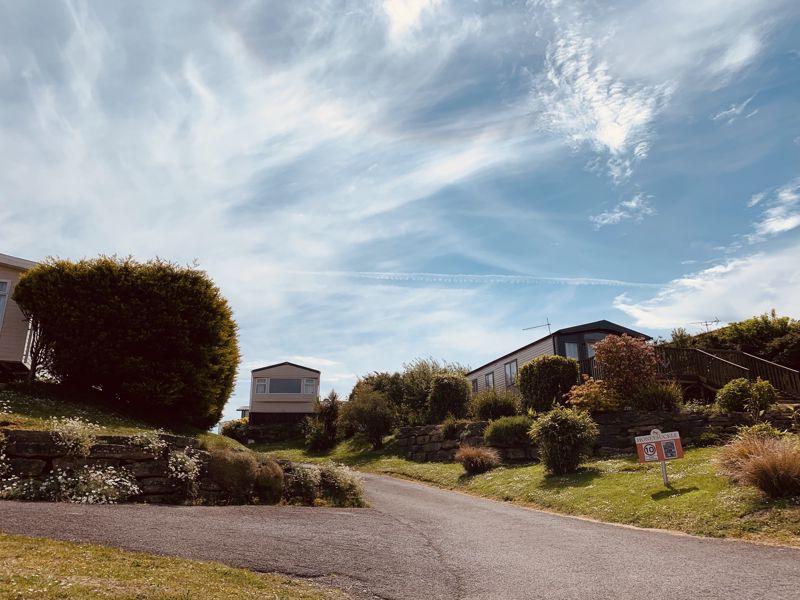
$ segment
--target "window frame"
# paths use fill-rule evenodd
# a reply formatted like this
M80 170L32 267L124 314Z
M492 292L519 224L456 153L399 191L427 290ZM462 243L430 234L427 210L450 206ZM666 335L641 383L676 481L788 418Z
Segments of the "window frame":
M318 391L317 381L316 378L302 378L301 391L303 395L317 395ZM309 382L311 382L312 390L311 392L307 392L306 387Z
M571 358L575 360L580 360L580 342L565 342L564 348L565 358ZM575 347L575 351L576 357L569 356L568 347L571 345Z
M484 378L486 389L495 389L494 372L495 371L490 371L484 375ZM491 377L491 386L489 382Z
M254 395L268 395L269 391L269 378L263 377L254 377ZM259 387L257 386L264 384L264 392L258 392Z
M472 392L474 393L478 393L478 390L479 382L478 378L474 378L471 380Z
M2 299L2 303L0 305L0 329L1 331L4 323L4 318L6 310L10 296L11 288L11 282L8 280L0 279L0 283L6 283L5 291L0 292L0 299Z
M505 363L504 364L504 374L506 381L506 387L509 388L515 386L517 382L518 370L518 363L517 359L514 359ZM509 379L509 372L512 370L507 367L513 365L513 373Z

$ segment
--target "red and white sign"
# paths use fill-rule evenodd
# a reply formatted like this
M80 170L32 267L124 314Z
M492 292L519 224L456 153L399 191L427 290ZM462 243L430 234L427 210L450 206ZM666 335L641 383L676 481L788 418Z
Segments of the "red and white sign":
M663 433L657 430L653 430L650 435L638 436L635 439L639 461L640 463L653 462L661 462L674 459L683 458L684 455L679 433L678 431Z

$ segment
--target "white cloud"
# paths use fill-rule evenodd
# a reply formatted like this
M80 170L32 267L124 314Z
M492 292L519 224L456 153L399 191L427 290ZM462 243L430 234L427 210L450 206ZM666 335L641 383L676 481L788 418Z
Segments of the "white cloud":
M797 267L800 262L800 244L796 244L774 252L756 254L731 260L723 264L674 280L653 297L642 301L634 301L625 295L617 296L613 306L631 316L638 326L660 329L667 329L718 316L721 320L729 322L759 314L774 308L780 313L794 315L800 305L800 271Z
M762 213L759 219L754 224L754 233L748 236L749 242L756 242L800 227L800 177L774 190L769 196L766 192L752 196L747 206L754 206L764 201L767 207Z
M389 21L389 31L391 39L396 43L403 43L408 36L418 29L424 14L433 12L442 4L442 0L384 0L382 5Z
M712 116L712 120L725 120L730 125L742 114L755 97L755 94L754 94L739 104L733 104L728 108L719 112ZM758 113L758 108L749 112L745 116L745 118L749 118Z
M747 206L749 207L753 207L759 204L766 196L766 192L758 192L760 193L753 194L748 201Z
M628 220L641 221L644 217L656 214L656 210L652 205L648 197L641 193L635 195L632 199L621 201L610 210L591 217L589 218L595 224L596 229L604 226L618 224L623 221Z

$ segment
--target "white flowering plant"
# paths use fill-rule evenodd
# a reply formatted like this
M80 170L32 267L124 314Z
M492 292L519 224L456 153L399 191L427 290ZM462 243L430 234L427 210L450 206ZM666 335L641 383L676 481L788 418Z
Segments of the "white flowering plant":
M7 483L0 491L0 497L11 499L52 501L91 504L112 504L127 500L141 492L135 478L127 469L110 466L85 466L74 470L65 470L57 469L40 482L34 479L18 480Z
M160 429L156 430L150 430L138 433L131 437L131 443L135 446L139 447L153 454L153 456L159 456L167 449L168 443L161 437L165 432Z
M194 498L197 494L197 484L202 468L202 460L192 449L187 447L183 450L178 450L170 452L168 459L168 477L182 485L185 495L190 498Z
M101 428L97 425L89 422L77 417L65 417L61 418L51 417L49 424L49 428L52 436L56 444L64 448L67 454L75 456L88 456Z

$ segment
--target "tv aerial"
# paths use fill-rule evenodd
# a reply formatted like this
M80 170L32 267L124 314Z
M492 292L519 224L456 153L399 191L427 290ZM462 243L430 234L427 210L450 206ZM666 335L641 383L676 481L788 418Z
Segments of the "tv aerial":
M709 333L712 325L716 326L719 325L720 321L717 316L712 320L706 320L702 321L692 322L689 324L694 324L704 326L706 330L706 333Z
M551 334L551 323L549 322L549 318L546 318L546 323L544 324L528 327L521 329L524 331L542 328L547 327L548 330L548 334Z

